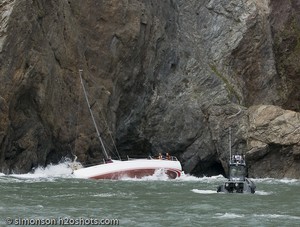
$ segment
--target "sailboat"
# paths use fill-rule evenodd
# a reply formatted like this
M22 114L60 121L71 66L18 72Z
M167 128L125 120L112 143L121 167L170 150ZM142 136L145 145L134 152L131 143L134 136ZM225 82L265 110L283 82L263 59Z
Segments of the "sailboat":
M102 148L103 154L105 158L103 163L95 165L84 167L81 163L77 162L75 157L74 162L70 164L74 176L79 178L102 179L120 179L125 177L134 178L141 178L146 176L150 176L158 172L162 172L166 174L169 178L174 179L181 176L182 171L182 167L179 161L175 156L171 156L167 154L163 156L161 154L156 158L150 156L146 158L131 159L123 160L120 158L116 160L110 158L106 149L98 128L87 93L82 76L82 70L79 70L80 81L88 108L100 143Z

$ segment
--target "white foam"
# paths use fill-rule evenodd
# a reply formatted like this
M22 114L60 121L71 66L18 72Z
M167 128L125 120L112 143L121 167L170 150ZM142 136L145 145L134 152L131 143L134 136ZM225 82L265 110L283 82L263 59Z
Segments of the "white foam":
M37 167L33 173L21 174L14 174L6 175L0 172L0 177L12 176L12 177L20 179L30 179L47 178L51 178L47 180L55 178L74 178L72 171L69 165L71 162L70 160L66 160L66 161L56 165L52 164L45 167ZM205 176L201 177L197 177L189 175L182 172L181 176L175 179L175 181L182 182L191 182L214 183L218 183L222 182L228 179L220 175L208 177ZM174 179L169 179L167 175L161 170L157 170L154 175L144 177L139 179L135 178L124 177L120 180L131 181L174 181ZM268 184L300 184L300 179L291 179L285 178L281 179L267 178L257 178L255 179L250 179L258 183L260 182ZM256 194L263 195L269 195L273 193L271 192L257 191ZM194 193L199 193L198 191Z
M56 178L60 177L65 178L71 178L73 177L71 168L69 168L69 162L65 162L55 165L51 164L45 167L39 167L35 169L33 173L21 174L12 174L8 175L16 178L27 179L47 178Z
M224 219L231 219L242 218L246 215L241 214L229 213L217 213L215 218Z
M125 176L121 178L121 180L128 181L166 181L170 180L168 176L164 171L159 169L160 170L156 170L153 175L149 176L147 176L140 178L132 178Z
M270 195L274 193L272 192L258 191L257 191L255 191L255 194L260 195Z
M190 190L195 193L202 194L221 194L216 191L218 190L205 190L195 189ZM257 195L269 195L273 194L273 192L257 191L254 193Z
M226 179L222 175L207 177L206 176L202 177L197 177L186 174L182 171L181 176L175 179L170 179L166 173L162 170L156 170L154 174L150 176L146 176L141 178L132 178L124 176L121 180L130 181L171 181L190 182L201 182L208 183L215 182L219 182Z
M285 219L285 220L289 219L293 219L300 220L300 217L298 216L285 215L275 214L254 214L254 217L259 217L271 219Z
M298 179L293 179L285 178L281 179L269 178L257 178L255 179L251 179L255 182L260 182L270 184L282 184L280 183L287 184L300 184L300 180Z
M102 198L113 197L117 195L113 193L112 193L102 193L93 195L91 196L95 197L104 197Z
M215 190L206 190L192 189L191 191L195 193L202 194L215 194L218 192Z
M182 181L199 181L199 177L192 176L188 174L185 174L182 170L182 173L180 177L175 180Z
M287 184L300 183L299 179L294 179L282 178L284 179L280 179L279 182Z
M206 183L211 182L218 182L222 180L223 180L227 179L225 178L221 175L214 176L208 177L204 176L202 177L198 177L192 176L188 174L184 174L184 172L180 177L175 180L182 181L186 181L193 182L191 181L204 182Z

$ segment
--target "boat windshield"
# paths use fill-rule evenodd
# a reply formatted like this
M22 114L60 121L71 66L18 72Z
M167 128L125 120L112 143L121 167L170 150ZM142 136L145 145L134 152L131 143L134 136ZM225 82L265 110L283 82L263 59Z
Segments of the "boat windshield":
M230 168L230 180L238 180L243 181L245 179L246 171L245 166L241 165L231 165Z

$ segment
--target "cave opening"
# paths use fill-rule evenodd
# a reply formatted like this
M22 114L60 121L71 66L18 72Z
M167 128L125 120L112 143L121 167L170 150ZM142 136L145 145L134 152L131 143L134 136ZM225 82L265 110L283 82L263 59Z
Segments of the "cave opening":
M217 161L214 161L210 162L199 162L196 167L192 170L190 174L198 177L202 177L204 176L208 177L220 175L226 176L225 171L221 163Z

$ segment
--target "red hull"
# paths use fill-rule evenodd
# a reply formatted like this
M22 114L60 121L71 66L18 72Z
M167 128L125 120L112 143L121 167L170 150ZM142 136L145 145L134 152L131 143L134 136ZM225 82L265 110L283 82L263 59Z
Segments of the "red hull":
M112 173L100 175L92 177L90 178L93 179L113 179L115 180L120 179L125 177L134 178L140 178L153 175L155 171L155 169L137 169L139 170L134 169L132 170L130 170ZM174 179L181 176L181 172L177 170L165 170L166 175L167 174L170 179Z

